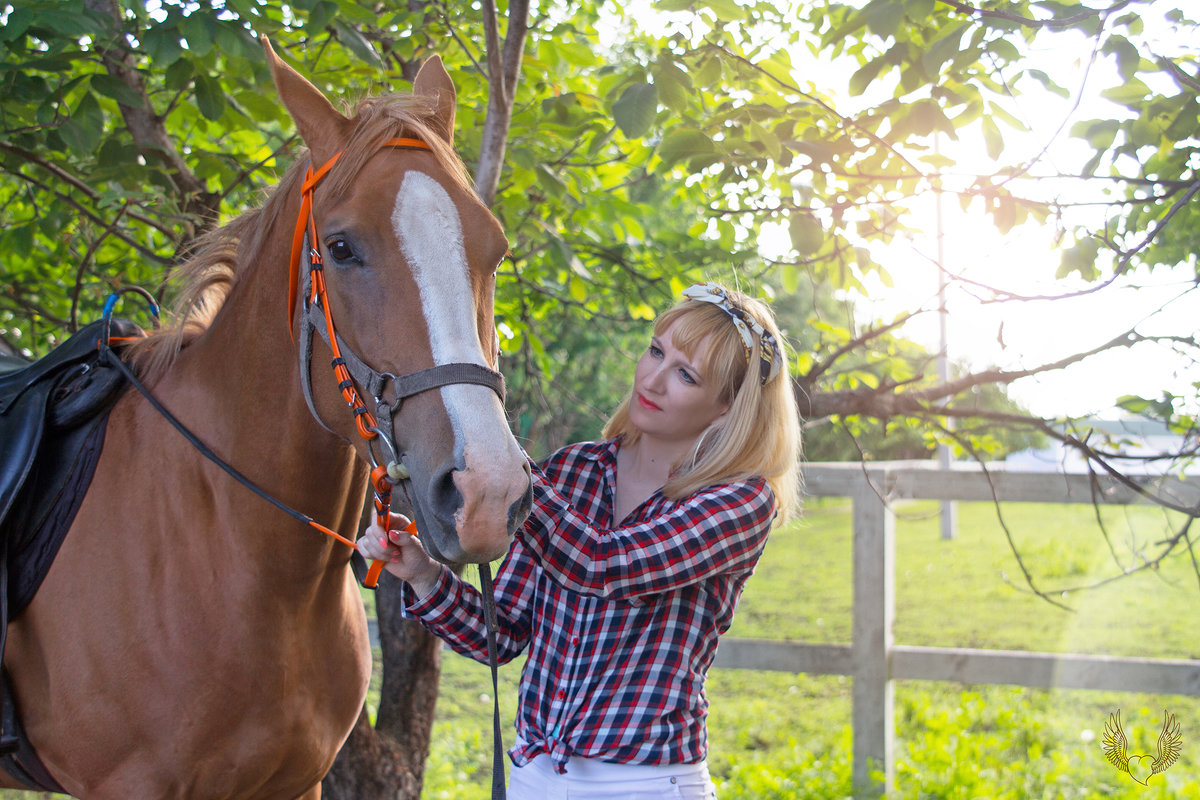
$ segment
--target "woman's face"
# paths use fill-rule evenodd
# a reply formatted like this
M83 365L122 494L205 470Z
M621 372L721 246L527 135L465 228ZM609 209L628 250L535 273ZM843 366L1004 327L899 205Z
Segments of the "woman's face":
M639 360L635 373L633 394L629 409L631 423L644 435L668 441L691 444L710 424L729 410L729 404L720 401L720 387L702 376L697 365L702 363L710 345L709 339L701 341L691 359L674 347L672 336L673 323L658 336L652 337L650 345Z

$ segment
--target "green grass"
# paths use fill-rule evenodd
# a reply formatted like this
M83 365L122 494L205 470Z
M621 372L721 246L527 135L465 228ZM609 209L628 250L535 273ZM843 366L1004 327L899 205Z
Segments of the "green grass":
M911 800L999 798L1116 798L1123 800L1200 799L1200 698L909 681L895 685L896 797ZM900 505L896 530L897 585L895 635L898 644L1182 658L1200 658L1196 619L1200 610L1200 585L1185 552L1156 570L1139 573L1093 591L1054 595L1075 610L1066 612L1029 593L992 505L960 503L958 538L946 542L939 537L936 503ZM715 669L709 676L710 766L722 800L843 799L851 794L851 680L847 677ZM729 636L849 644L852 624L851 536L848 505L829 500L811 502L802 518L774 534L758 570L749 583ZM424 799L487 800L491 752L491 686L487 668L446 652ZM1040 588L1046 590L1091 583L1119 573L1091 507L1006 504L1001 511ZM1099 746L1105 720L1119 707L1133 753L1152 753L1165 708L1178 716L1184 750L1178 763L1144 787L1110 767ZM1151 508L1110 508L1101 515L1119 558L1131 565L1130 552L1152 545L1169 531L1169 521ZM501 668L500 698L506 741L511 744L519 662ZM36 795L0 793L0 800Z
M1200 798L1200 698L908 681L896 684L896 798ZM959 504L957 538L941 540L935 502L899 506L896 531L897 582L895 635L898 644L1179 658L1200 658L1196 619L1200 606L1200 585L1185 552L1155 571L1139 573L1092 591L1055 592L1055 598L1075 610L1067 613L1029 592L991 504ZM714 669L709 678L710 765L722 800L844 798L851 794L851 682L850 678ZM849 644L852 625L852 575L849 507L834 500L810 504L802 519L775 533L756 575L750 580L730 636ZM1148 508L1105 508L1101 516L1123 566L1115 565L1092 507L1004 504L1001 513L1041 590L1087 585L1113 575L1134 562L1129 553L1161 539L1171 528L1161 512ZM447 655L424 797L452 800L485 800L490 757L490 684L485 667ZM1184 750L1178 764L1143 787L1110 767L1099 746L1105 720L1120 707L1132 753L1152 752L1165 708L1176 714L1182 729ZM502 667L502 710L510 743L519 663Z

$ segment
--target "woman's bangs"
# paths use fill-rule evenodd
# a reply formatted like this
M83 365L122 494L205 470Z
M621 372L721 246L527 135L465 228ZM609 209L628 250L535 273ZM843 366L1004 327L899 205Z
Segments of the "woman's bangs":
M704 304L684 304L660 315L655 326L655 334L661 337L666 329L673 326L671 331L672 345L683 353L689 360L693 359L701 344L706 338L711 337L711 343L701 363L693 363L706 380L715 380L726 388L735 390L740 378L738 365L744 361L743 345L732 323L725 312L715 306Z

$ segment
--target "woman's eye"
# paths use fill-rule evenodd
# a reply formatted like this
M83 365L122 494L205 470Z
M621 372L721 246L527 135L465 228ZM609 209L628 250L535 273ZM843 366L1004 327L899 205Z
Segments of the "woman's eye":
M687 370L681 369L680 372L681 379L688 384L694 384L696 383L695 379Z
M339 262L344 262L357 260L353 249L345 239L339 238L330 241L327 245L329 255L335 260Z
M663 354L662 350L658 347L652 344L648 347L648 351L651 356L655 358L661 358Z

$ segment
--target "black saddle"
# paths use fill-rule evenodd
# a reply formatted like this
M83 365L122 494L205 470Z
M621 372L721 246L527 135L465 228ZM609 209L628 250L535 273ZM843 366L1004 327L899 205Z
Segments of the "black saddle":
M101 342L143 336L142 328L125 320L115 319L89 324L42 359L7 372L0 371L0 654L2 658L7 623L29 604L45 576L83 500L100 455L109 411L125 386L124 375L107 360L112 353L100 347ZM38 759L21 728L6 672L0 675L0 767L37 790L63 792Z

